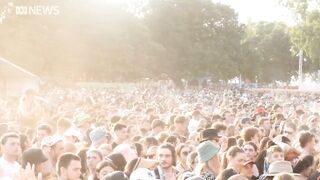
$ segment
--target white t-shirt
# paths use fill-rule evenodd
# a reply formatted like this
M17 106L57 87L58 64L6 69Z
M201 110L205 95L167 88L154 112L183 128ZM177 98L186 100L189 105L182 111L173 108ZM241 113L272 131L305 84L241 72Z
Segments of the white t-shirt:
M199 125L199 121L195 120L196 119L191 119L188 126L188 130L191 135L192 133L197 131Z
M18 175L20 170L20 166L19 163L15 162L13 163L9 162L2 157L0 159L0 179L5 178L9 178L13 179Z

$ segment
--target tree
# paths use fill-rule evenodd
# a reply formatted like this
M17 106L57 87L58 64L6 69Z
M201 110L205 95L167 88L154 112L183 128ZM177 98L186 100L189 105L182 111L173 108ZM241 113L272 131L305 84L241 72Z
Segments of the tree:
M262 22L255 24L249 24L246 28L246 37L244 38L242 43L243 49L242 53L243 57L241 64L241 71L244 77L250 79L252 82L254 79L256 75L261 82L271 82L275 80L288 80L292 74L293 75L296 70L296 62L292 56L290 50L291 44L288 29L283 23L271 23Z
M320 5L320 0L281 0L279 3L291 10L293 14L297 20L297 25L292 28L290 34L294 46L293 50L294 54L298 54L299 50L303 50L306 57L309 61L307 63L308 70L313 70L320 69L320 54L319 50L320 46L320 13L319 9Z
M198 77L211 75L218 79L228 79L238 74L236 64L240 50L240 40L242 31L238 23L237 16L234 11L228 6L220 4L216 4L209 0L203 0L199 1L193 0L189 1L169 0L153 0L148 3L146 15L144 19L148 28L150 29L152 40L159 43L165 50L156 66L158 70L162 70L171 75L179 77Z

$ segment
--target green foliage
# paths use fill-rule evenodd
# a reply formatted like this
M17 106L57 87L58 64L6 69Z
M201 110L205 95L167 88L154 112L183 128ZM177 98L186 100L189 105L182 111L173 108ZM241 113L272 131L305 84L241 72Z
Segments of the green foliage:
M296 63L291 55L290 48L291 44L289 34L285 25L281 23L266 23L263 22L255 24L249 24L246 29L246 36L243 40L243 54L242 71L245 77L253 81L257 74L259 80L263 82L271 82L274 80L286 80L290 78L294 73Z
M269 82L276 80L287 80L297 68L296 63L290 53L291 41L296 45L305 49L309 57L315 58L320 57L317 53L319 34L319 14L315 13L306 16L308 26L297 26L291 30L291 40L286 26L280 23L262 23L243 25L238 22L238 17L234 10L228 6L207 0L141 0L136 4L124 4L101 0L84 0L49 1L41 0L41 4L58 5L61 13L57 16L19 16L12 14L0 25L0 56L16 63L43 77L81 77L85 76L90 79L107 80L124 80L128 81L148 77L158 78L165 74L173 78L190 78L208 76L216 80L232 78L239 75L252 82L257 75L260 81ZM34 4L35 1L27 0L16 0L14 4ZM8 2L1 1L0 8ZM310 39L311 35L316 39Z

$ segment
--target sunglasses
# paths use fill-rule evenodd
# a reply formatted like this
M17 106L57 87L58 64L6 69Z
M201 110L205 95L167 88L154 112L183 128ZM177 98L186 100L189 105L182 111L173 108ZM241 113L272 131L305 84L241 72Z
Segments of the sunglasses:
M182 152L183 155L186 156L190 153L189 151L186 151Z

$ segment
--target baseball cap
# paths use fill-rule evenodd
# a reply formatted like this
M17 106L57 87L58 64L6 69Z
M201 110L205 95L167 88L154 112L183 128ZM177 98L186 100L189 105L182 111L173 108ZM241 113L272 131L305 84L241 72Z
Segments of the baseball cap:
M45 146L49 146L50 147L56 144L57 142L62 141L63 141L63 137L58 135L54 135L52 136L48 136L44 138L43 139L41 143L41 147Z

